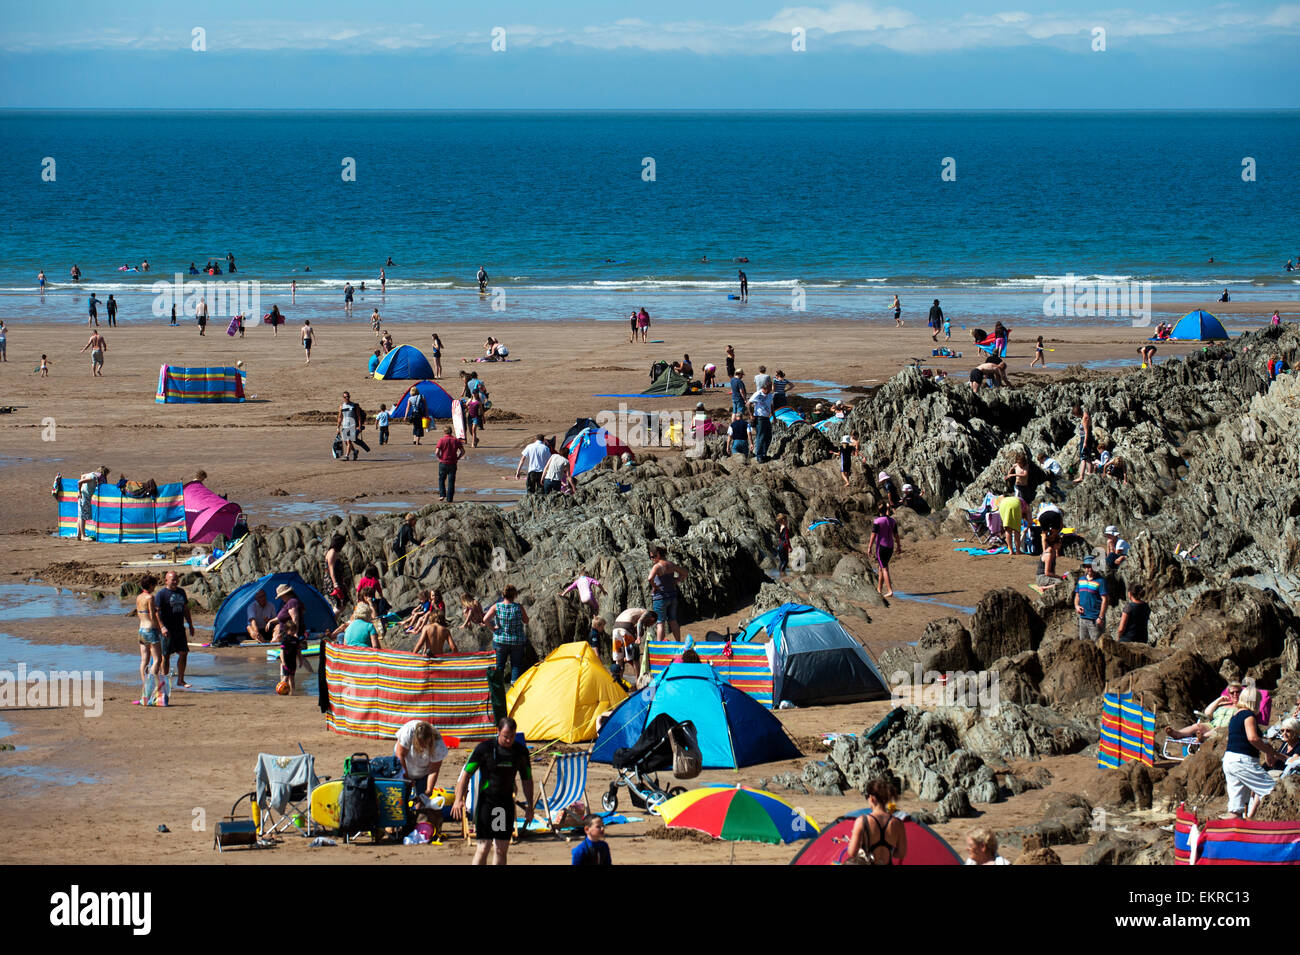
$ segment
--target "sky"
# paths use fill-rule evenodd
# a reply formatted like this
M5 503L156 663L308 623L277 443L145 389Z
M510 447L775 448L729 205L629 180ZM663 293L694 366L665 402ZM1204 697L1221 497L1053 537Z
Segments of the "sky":
M1150 0L1141 9L1073 1L973 0L966 2L784 4L765 0L663 0L640 4L571 0L460 4L390 0L369 6L335 0L231 0L186 8L163 2L52 0L26 5L9 0L0 11L0 108L481 108L894 109L1041 108L1289 108L1300 105L1300 3Z

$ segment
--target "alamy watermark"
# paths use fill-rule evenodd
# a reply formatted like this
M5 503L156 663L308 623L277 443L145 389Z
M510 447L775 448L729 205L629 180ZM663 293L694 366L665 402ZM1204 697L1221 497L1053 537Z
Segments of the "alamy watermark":
M58 671L28 670L26 663L19 663L15 672L6 670L0 671L0 708L81 708L86 717L98 717L102 715L104 698L103 690L104 676L102 671Z
M1133 327L1146 327L1150 325L1152 313L1152 283L1148 281L1114 282L1078 279L1072 274L1068 274L1058 281L1043 283L1044 298L1043 315L1051 317L1131 317Z
M173 307L186 316L195 317L199 301L206 301L210 318L222 317L231 318L237 315L244 315L255 321L261 316L261 301L260 282L224 280L206 282L197 280L187 281L185 274L177 272L172 281L162 280L154 283L151 290L154 294L151 313L156 317L167 317Z
M995 716L1000 705L999 677L997 671L924 671L918 662L911 671L896 671L889 678L891 701L894 705L961 706L980 710Z

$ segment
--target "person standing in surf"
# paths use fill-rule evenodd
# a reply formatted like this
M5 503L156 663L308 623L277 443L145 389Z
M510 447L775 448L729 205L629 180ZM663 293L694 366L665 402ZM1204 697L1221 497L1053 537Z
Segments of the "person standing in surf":
M484 266L482 264L477 274L477 280L480 293L485 293L487 289L489 278Z
M738 274L740 286L740 299L743 301L747 301L748 297L748 282L746 274L743 270L738 270Z

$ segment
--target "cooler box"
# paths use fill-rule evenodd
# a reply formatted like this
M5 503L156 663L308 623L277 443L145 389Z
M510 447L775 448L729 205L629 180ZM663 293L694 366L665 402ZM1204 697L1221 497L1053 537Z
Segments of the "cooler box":
M391 829L406 830L408 817L406 806L409 795L409 783L406 779L375 778L374 782L378 806L379 821L377 826L382 829Z

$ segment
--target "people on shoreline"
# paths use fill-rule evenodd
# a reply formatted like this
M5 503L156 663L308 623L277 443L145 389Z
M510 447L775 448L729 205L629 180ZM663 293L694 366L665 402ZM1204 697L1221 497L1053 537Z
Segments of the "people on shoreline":
M643 305L637 313L636 321L636 325L640 340L644 344L648 342L648 332L651 322L650 315Z
M96 328L92 333L86 345L81 349L80 354L90 350L91 356L92 377L103 377L104 354L107 349L107 342ZM42 377L48 377L44 364L46 360L43 355Z
M138 705L151 705L168 706L168 695L161 688L164 680L163 669L162 627L154 597L157 579L154 575L146 574L140 580L141 593L136 598L136 610L140 656L140 671L142 690Z
M436 332L431 334L431 353L433 360L434 378L439 379L442 375L441 355L444 347L439 335Z
M903 327L903 321L901 318L901 303L898 295L894 293L892 302L890 306L893 312L893 316L896 327Z
M301 333L302 344L305 354L305 364L309 364L312 346L314 342L315 332L309 320L305 320Z
M940 305L939 299L935 298L929 310L928 317L928 325L931 330L933 341L937 342L940 331L944 321L944 315Z
M185 679L189 647L186 635L187 626L191 639L195 634L188 596L185 590L179 586L179 574L172 569L166 573L164 587L157 591L155 601L163 631L162 658L162 674L166 679L171 671L171 657L176 655L176 686L187 689L192 687Z
M1040 335L1036 338L1035 351L1035 356L1028 367L1040 366L1046 368L1045 359L1044 337Z
M748 301L748 281L746 273L742 270L738 270L738 274L740 297L741 301Z

